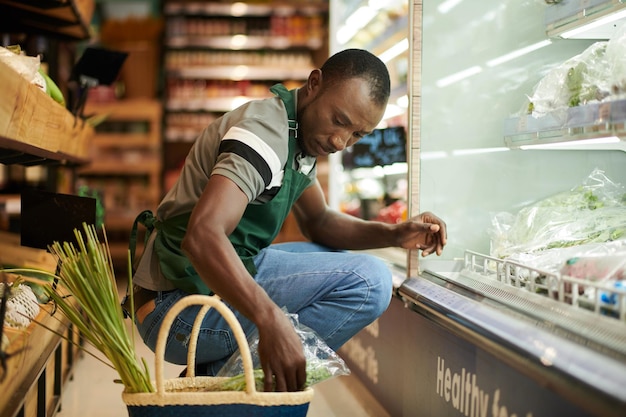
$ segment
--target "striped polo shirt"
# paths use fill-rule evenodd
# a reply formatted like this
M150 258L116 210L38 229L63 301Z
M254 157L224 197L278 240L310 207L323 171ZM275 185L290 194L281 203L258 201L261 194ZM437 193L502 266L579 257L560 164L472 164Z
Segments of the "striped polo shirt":
M250 204L261 204L270 200L278 191L281 185L288 156L288 144L289 136L286 112L282 100L276 97L266 99L251 101L232 111L225 114L206 128L195 141L184 163L179 179L162 201L157 210L157 218L164 219L190 212L197 202L211 175L219 174L232 180L246 195ZM316 175L315 158L299 155L300 149L296 153L298 157L289 162L313 179Z

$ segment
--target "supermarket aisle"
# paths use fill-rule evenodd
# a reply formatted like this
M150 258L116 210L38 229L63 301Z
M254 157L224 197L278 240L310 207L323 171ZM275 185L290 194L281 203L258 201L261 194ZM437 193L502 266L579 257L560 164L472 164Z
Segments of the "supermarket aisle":
M63 394L61 410L57 417L76 417L80 416L99 417L120 417L128 415L124 404L121 398L122 386L113 382L117 377L117 373L106 365L88 354L83 354L75 365L73 379L67 384ZM307 417L387 417L388 415L355 377L351 376L335 378L315 386L315 396L311 404ZM151 375L154 376L154 355L138 338L137 347L138 355L145 358L150 367ZM165 378L173 378L180 373L183 367L169 364L165 366Z

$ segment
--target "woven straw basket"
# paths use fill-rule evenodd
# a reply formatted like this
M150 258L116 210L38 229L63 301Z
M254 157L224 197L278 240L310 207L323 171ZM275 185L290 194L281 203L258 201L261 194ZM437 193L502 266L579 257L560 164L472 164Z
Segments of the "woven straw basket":
M306 416L314 390L310 388L297 392L260 392L256 391L250 350L244 333L235 315L217 296L191 295L178 301L168 312L159 331L155 355L156 393L122 393L122 397L127 407L130 417L235 417L266 417L285 416L302 417ZM196 346L201 322L211 307L215 308L226 320L233 331L241 353L245 375L246 391L216 391L211 389L228 378L194 376ZM165 346L170 328L176 317L183 309L192 305L203 305L194 323L190 339L186 377L163 380L163 370Z

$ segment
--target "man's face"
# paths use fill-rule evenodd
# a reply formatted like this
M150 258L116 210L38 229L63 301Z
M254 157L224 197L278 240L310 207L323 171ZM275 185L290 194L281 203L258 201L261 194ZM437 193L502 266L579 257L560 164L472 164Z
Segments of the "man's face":
M384 113L384 106L378 106L369 98L369 88L367 82L359 77L335 83L336 84L325 88L317 86L310 101L300 109L299 120L299 131L300 145L306 154L317 157L327 155L344 149L352 145L365 135L369 133L378 125Z

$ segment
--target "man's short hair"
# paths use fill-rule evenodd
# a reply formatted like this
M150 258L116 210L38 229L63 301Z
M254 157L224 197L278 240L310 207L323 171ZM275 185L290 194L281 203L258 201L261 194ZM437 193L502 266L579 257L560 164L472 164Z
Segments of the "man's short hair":
M368 81L370 89L370 96L376 104L382 106L387 104L390 94L390 79L387 67L380 59L368 51L360 49L347 49L336 53L328 58L321 68L323 82L327 88L337 82L353 78L362 78Z

